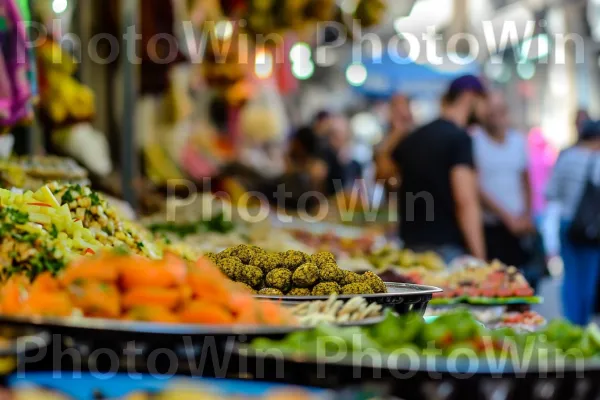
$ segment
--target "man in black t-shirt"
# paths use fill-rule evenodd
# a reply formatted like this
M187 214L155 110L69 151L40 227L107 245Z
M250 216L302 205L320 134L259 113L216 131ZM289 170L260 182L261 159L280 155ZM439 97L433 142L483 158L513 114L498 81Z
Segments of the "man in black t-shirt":
M453 258L466 254L485 260L485 249L476 171L474 165L471 138L465 129L476 121L478 108L485 103L485 88L479 79L468 74L453 81L443 99L442 114L440 118L418 129L399 144L391 155L398 167L402 182L399 197L401 225L400 233L406 247L418 252L427 251L436 251L449 263Z

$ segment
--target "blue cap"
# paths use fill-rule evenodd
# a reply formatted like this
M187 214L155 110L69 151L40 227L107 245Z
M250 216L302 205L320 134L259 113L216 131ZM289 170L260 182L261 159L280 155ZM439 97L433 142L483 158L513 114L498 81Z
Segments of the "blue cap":
M487 91L484 85L481 80L477 77L473 75L464 75L452 81L448 89L448 95L454 98L461 94L465 92L473 92L478 94L485 95Z

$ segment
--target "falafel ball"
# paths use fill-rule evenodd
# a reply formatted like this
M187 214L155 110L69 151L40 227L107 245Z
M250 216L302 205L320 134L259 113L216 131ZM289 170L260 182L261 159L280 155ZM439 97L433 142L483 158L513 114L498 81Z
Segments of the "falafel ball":
M331 263L336 263L336 259L334 254L330 252L324 251L320 251L316 253L311 257L312 262L315 263L320 269L324 264Z
M223 250L217 254L217 258L220 259L231 257L232 255L233 248L228 248Z
M307 288L293 288L286 294L289 296L310 296L311 294L311 290Z
M256 266L262 269L265 274L266 274L277 268L281 267L283 259L281 255L277 253L261 253L253 255L250 265Z
M243 265L240 271L238 281L245 283L254 288L258 288L262 283L264 274L260 268L254 266L248 265Z
M329 296L335 294L339 294L341 291L339 284L335 282L325 282L317 284L313 289L312 292L312 296Z
M363 281L370 286L374 293L387 293L387 288L383 280L377 275L371 271L367 271L362 275Z
M262 288L258 293L258 295L275 296L283 296L283 291L282 293L279 289L271 288Z
M303 264L309 261L310 257L306 254L300 251L292 250L287 250L283 255L283 266L287 268L291 271L294 271Z
M304 264L296 269L293 274L292 279L294 286L304 288L312 287L319 279L319 271L318 267L314 264L309 262Z
M249 264L253 256L256 252L254 249L247 245L243 244L234 247L231 253L231 255L238 257L244 264Z
M249 248L256 254L266 254L267 252L266 250L256 245L248 245Z
M371 294L375 294L370 286L370 285L364 282L356 282L358 283L353 283L343 286L341 290L341 295L356 295Z
M343 279L345 275L343 270L338 267L335 263L327 262L329 263L322 264L319 269L319 273L320 281L325 282L333 282L340 283Z
M341 286L345 286L353 283L357 283L362 281L362 277L358 274L357 273L345 270L342 270L344 274L340 283Z
M265 280L268 287L275 288L280 290L285 293L290 290L292 281L292 272L285 268L278 268L269 272L266 276Z
M203 257L207 259L216 264L219 259L218 255L215 253L211 252L207 252L203 254Z
M240 260L236 257L226 257L228 258L223 258L218 261L217 265L221 271L231 279L234 280L238 280L240 276L241 270L244 267Z

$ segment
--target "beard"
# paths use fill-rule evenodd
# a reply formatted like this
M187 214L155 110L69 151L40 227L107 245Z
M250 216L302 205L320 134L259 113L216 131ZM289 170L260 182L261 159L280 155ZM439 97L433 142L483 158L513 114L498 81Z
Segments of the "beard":
M479 125L481 121L475 110L472 110L468 118L467 122L468 126Z

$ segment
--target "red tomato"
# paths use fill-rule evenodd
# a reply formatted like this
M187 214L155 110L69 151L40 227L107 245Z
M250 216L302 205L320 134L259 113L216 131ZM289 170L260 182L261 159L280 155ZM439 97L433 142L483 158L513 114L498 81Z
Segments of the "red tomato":
M521 288L516 288L513 290L514 296L521 297L529 297L534 295L534 291L532 288L528 287L519 287Z
M510 288L499 288L497 291L497 296L502 298L506 298L514 296L513 295L513 290Z

